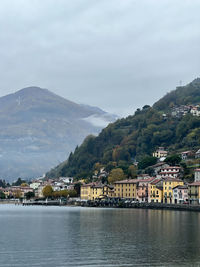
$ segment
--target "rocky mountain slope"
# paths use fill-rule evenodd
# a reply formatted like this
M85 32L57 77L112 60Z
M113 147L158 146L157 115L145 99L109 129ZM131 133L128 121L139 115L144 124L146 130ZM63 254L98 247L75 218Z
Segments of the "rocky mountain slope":
M53 166L64 160L75 147L82 142L85 137L89 134L96 134L106 125L110 122L114 121L116 117L105 112L97 108L84 105L80 105L65 99L51 92L46 89L42 89L38 87L28 87L17 92L0 98L0 177L13 180L18 177L29 178L42 174Z

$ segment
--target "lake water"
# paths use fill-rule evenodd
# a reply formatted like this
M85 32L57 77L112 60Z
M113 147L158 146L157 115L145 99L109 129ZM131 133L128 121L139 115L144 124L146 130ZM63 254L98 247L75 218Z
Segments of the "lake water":
M24 267L38 266L53 267L68 266L72 267L77 266L116 267L133 266L200 266L200 213L175 211L144 210L140 209L111 209L68 207L27 207L8 205L0 205L0 266L7 267L15 266Z

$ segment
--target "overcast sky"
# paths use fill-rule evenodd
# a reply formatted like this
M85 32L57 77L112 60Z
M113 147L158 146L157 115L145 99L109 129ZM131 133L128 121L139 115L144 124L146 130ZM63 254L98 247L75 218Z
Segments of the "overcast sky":
M200 76L200 0L53 0L1 0L0 15L0 97L25 87L34 85L46 88L73 101L97 106L107 111L121 115L133 114L136 108L147 104L151 104L166 93L179 85L181 80L183 85Z

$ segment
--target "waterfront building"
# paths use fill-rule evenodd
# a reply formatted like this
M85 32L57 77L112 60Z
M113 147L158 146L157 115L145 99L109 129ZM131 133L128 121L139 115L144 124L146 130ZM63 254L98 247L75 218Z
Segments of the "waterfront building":
M136 199L140 202L148 202L149 193L148 188L149 190L149 186L148 186L151 182L155 180L155 178L153 177L149 177L149 178L137 180L135 180L136 182Z
M35 191L35 196L41 198L43 197L43 189L46 185L47 184L43 185L45 184L40 184L39 186Z
M115 197L121 198L125 198L132 199L136 200L137 196L136 189L136 180L138 179L128 179L130 180L126 180L118 181L114 183L114 187Z
M114 183L114 185L115 197L131 199L137 200L140 202L147 202L148 200L148 184L154 180L156 178L152 177L148 177L150 178L142 179L133 179L118 181Z
M192 204L200 204L200 181L195 182L190 184L188 184L188 195L189 203Z
M152 202L161 203L163 202L163 180L161 179L156 179L150 183L149 186L149 195L148 202Z
M172 203L175 204L187 203L188 201L188 186L186 185L179 185L173 188L173 192Z
M81 185L80 196L82 200L91 200L100 199L108 197L114 197L114 187L110 185L106 185L99 183L89 183L91 184L87 184Z
M31 188L29 187L31 186L20 186L20 190L23 198L24 198L26 194L30 192L34 192L35 191Z
M100 199L98 198L103 198L104 196L104 185L102 184L96 184L92 186L91 185L90 193L91 193L90 198L91 200Z
M171 204L173 199L173 188L179 185L184 185L183 181L179 179L170 177L166 177L168 178L163 179L163 203L166 203Z
M108 185L108 197L110 198L114 198L115 196L114 186L112 185Z
M91 186L95 185L92 183L89 184L85 184L81 185L80 196L81 199L84 200L91 200Z

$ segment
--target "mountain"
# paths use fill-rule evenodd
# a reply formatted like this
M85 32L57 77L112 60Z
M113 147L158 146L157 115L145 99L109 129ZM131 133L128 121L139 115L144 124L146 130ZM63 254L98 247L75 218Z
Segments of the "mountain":
M54 166L65 159L69 155L70 151L73 151L77 145L81 143L88 134L98 134L103 127L117 118L107 113L100 109L85 105L81 105L65 99L53 93L46 89L42 89L38 87L29 87L0 98L0 177L12 180L18 177L29 178L45 173L50 167ZM90 118L94 118L93 122Z
M126 173L128 168L132 164L134 160L139 161L145 157L151 155L155 149L161 146L166 147L170 152L174 153L185 150L196 149L200 148L200 117L194 116L190 113L180 117L172 116L172 108L176 106L196 104L200 103L200 79L196 79L191 83L185 86L179 87L165 96L154 104L152 107L145 105L142 110L138 109L135 114L126 118L120 119L115 122L108 125L97 137L89 136L85 139L81 146L77 148L69 157L66 161L56 167L46 174L49 177L55 177L60 175L65 176L74 176L76 179L90 177L97 163L106 167L107 171L117 166L123 168Z

